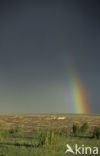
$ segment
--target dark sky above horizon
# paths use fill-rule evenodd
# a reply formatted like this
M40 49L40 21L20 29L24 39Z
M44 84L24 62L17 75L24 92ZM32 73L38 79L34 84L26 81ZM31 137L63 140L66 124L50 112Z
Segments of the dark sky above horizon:
M70 87L69 76L72 68L77 73L83 85L88 97L91 113L100 113L100 0L65 0L59 1L51 0L45 1L37 0L32 1L28 0L26 1L22 0L14 1L1 0L0 3L0 113L75 113L75 109L73 105Z

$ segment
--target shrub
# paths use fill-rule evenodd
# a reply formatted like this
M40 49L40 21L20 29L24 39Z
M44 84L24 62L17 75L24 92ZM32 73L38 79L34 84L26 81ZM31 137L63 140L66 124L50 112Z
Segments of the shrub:
M100 127L95 127L93 133L93 138L95 138L99 139L100 137Z
M55 143L55 134L53 130L41 130L43 131L39 131L37 134L37 138L39 142L39 146L47 146Z
M40 132L39 130L36 136L36 138L37 138L39 142L39 146L43 146L45 144L46 134L46 130L41 130Z
M84 123L80 128L80 132L81 134L85 134L88 129L89 125L88 127L88 123Z
M14 127L10 129L9 130L9 134L14 135L22 135L22 130L19 126L15 126L17 127Z
M77 136L79 134L80 128L78 124L73 124L73 127L72 128L74 136Z

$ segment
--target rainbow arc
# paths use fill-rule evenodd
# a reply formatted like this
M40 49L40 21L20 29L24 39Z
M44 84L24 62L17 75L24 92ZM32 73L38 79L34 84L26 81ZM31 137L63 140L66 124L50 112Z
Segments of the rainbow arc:
M79 77L77 77L75 73L70 77L72 77L71 81L73 82L71 82L72 86L73 98L74 100L75 112L79 114L88 114L89 112L88 103L85 90L84 89L83 85L80 80Z

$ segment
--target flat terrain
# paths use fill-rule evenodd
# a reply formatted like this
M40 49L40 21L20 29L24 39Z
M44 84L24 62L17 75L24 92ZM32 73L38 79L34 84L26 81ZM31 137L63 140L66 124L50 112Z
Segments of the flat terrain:
M85 147L90 147L93 149L94 146L98 147L98 155L100 155L100 115L89 115L57 114L8 114L1 114L0 117L0 156L31 156L61 156L65 156L66 146L67 142L74 150L74 145L77 144L81 147L83 144L84 146ZM68 153L67 156L72 156L72 153ZM88 154L84 154L84 156L86 156L90 155L88 150ZM73 125L74 127L76 126L76 134L75 132L75 128L73 129ZM85 123L85 128L84 126L82 127ZM83 128L85 130L82 132Z
M96 126L100 126L100 115L72 115L66 114L62 115L58 114L57 115L51 114L53 115L43 114L13 114L7 115L9 114L1 114L0 117L0 127L4 129L5 130L7 130L17 125L21 127L25 132L33 132L31 131L43 128L65 128L71 128L73 124L73 123L77 123L81 124L86 122L88 123L90 128L92 128Z

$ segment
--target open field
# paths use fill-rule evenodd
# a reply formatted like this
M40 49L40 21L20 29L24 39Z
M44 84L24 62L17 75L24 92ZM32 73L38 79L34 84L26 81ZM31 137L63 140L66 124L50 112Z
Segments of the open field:
M81 146L84 144L85 146L89 146L91 147L98 146L99 148L99 152L100 150L100 140L92 139L94 140L87 139L81 138L83 139L73 138L60 138L56 140L60 142L58 142L58 143L44 147L38 147L34 148L32 147L18 146L10 145L12 146L6 145L4 145L0 146L0 156L73 156L75 155L71 153L65 154L66 148L66 143L68 143L72 148L73 146L73 145L77 143L80 147ZM84 156L90 156L90 154L85 155L84 153ZM80 154L77 154L77 156L80 156ZM98 156L100 155L100 151L98 155Z
M61 114L53 115L55 114L50 115L46 114L30 114L24 115L26 114L6 115L2 115L4 114L0 115L0 156L31 156L65 156L66 146L66 144L68 144L75 150L73 145L78 144L78 146L82 147L82 145L91 147L93 149L94 146L98 147L98 155L100 155L100 115L75 115ZM69 153L66 155L71 156L75 154ZM88 153L83 156L90 155L89 150ZM94 154L92 153L92 155L96 155ZM76 154L79 155L81 154Z
M65 115L59 115L61 114L56 115L52 114L54 115L38 114L24 114L8 115L6 114L2 115L1 113L0 118L0 127L1 127L6 130L7 130L12 127L17 125L21 127L25 132L33 132L31 131L43 128L64 128L62 127L71 128L73 124L73 123L77 123L81 124L85 122L87 122L92 129L95 125L96 126L100 125L100 115Z

